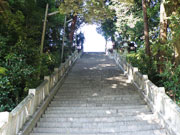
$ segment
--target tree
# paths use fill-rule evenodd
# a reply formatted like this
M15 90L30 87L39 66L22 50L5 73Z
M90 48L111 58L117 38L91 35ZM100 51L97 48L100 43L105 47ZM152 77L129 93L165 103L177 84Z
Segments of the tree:
M151 55L150 45L149 40L149 27L148 23L147 8L147 4L146 0L142 0L142 6L144 18L144 29L145 43L146 49L145 50L147 55L150 57Z
M167 15L169 19L169 24L170 24L169 26L171 30L172 36L172 42L171 40L173 47L174 45L175 55L175 61L176 65L180 64L180 32L179 34L180 28L180 24L179 26L180 22L179 20L180 14L180 2L176 0L170 0L168 1L170 2L166 1L165 6L165 10Z
M55 66L59 66L60 60L60 46L61 42L62 42L60 38L61 34L61 29L64 19L64 15L58 15L54 17L50 17L46 33L44 52L42 56L39 55L40 51L40 43L42 28L42 22L44 15L46 3L48 2L50 6L49 11L59 10L55 6L54 0L38 0L34 1L30 0L10 0L8 1L0 0L0 63L0 111L11 111L27 94L29 88L33 88L39 85L44 76L52 72ZM40 61L43 64L39 70L39 65ZM41 74L39 80L37 77L41 70ZM50 26L53 22L55 24Z
M111 10L108 9L104 1L104 0L95 1L93 0L86 0L88 1L80 0L75 1L73 0L64 0L61 4L59 8L61 13L63 13L72 17L71 28L70 35L69 33L69 38L71 45L72 45L74 33L76 28L77 28L76 24L79 17L83 17L84 22L89 23L98 22L106 19L111 17Z
M167 16L165 8L165 0L161 0L160 11L160 28L159 41L161 45L163 45L167 43ZM164 53L161 46L159 46L158 53L158 71L160 74L163 73L163 66L164 68L163 64L164 60L163 57Z

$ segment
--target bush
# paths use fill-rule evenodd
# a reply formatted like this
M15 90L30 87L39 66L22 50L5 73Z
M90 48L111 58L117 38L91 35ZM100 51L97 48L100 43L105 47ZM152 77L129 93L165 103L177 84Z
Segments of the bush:
M26 96L28 91L27 91L29 87L28 86L28 82L31 81L32 77L32 75L34 72L34 68L30 66L27 64L23 55L11 54L10 54L5 57L5 61L4 61L0 63L1 68L0 81L0 106L0 111L9 111L14 107Z
M167 62L165 65L166 68L165 69L163 73L159 75L162 77L162 83L163 85L166 89L166 93L176 101L177 101L179 105L180 103L180 65L178 66L176 66L170 62Z
M177 66L171 63L170 59L172 58L171 53L164 59L167 60L163 63L162 64L164 65L164 69L163 73L159 74L159 73L157 70L157 63L158 63L155 58L156 57L150 59L144 52L144 49L141 49L136 53L127 54L127 61L133 65L131 66L138 67L141 73L143 74L147 74L150 80L155 84L160 87L165 87L166 91L167 94L175 101L179 104L180 104L180 65ZM171 52L171 49L169 49L170 51L168 52Z
M150 58L144 53L144 51L145 53L144 48L142 48L138 50L137 53L133 53L127 54L127 61L133 65L131 66L138 67L140 72L143 74L147 74L149 77L149 78L154 84L159 85L160 85L160 81L158 80L161 80L160 76L158 75L157 68L157 62L152 60L152 58Z

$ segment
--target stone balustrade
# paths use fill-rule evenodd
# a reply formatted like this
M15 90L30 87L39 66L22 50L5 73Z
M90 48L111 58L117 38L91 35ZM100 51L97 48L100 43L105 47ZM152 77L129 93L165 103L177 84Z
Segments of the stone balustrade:
M171 98L166 95L165 90L163 87L158 87L149 80L147 75L142 75L139 71L138 73L138 68L134 67L133 67L127 62L125 57L119 54L115 51L111 54L109 54L111 58L113 58L122 70L123 70L125 75L127 75L129 80L133 83L134 83L141 95L145 100L151 109L158 117L162 125L169 129L170 134L175 135L180 135L180 108Z
M49 76L45 76L43 82L35 89L30 89L28 95L15 109L10 112L1 112L0 115L0 135L28 135L42 114L57 91L59 87L62 83L63 79L68 71L72 65L81 54L76 51L66 60L66 62L62 64L59 68L55 68L53 73Z

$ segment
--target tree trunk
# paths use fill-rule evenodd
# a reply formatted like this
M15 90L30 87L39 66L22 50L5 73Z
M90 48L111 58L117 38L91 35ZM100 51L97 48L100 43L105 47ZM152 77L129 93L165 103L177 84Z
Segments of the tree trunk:
M160 10L160 42L162 45L166 43L167 41L167 17L164 4L165 2L165 0L163 0L161 1ZM162 48L159 48L158 57L159 55L158 62L159 60L158 65L158 69L159 73L162 73L163 71L163 67L164 67L163 63L164 61L163 56L164 52L163 54L163 50L160 49ZM160 45L159 47L161 47Z
M150 46L149 41L149 31L148 20L147 11L146 0L142 0L142 6L144 18L144 29L145 43L145 50L147 55L150 56L151 56Z
M167 15L165 9L165 5L164 7L165 0L163 0L161 1L160 12L160 43L165 44L167 40Z
M77 19L77 15L73 16L73 19L71 25L71 31L69 35L69 40L72 47L73 42L74 34L76 26Z

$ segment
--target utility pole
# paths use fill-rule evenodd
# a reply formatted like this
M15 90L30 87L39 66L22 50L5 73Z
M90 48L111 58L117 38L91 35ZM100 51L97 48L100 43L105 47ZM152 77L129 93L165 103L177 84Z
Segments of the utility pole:
M48 10L49 4L47 4L46 7L45 16L44 20L43 29L41 41L40 51L40 55L44 54L43 53L44 43L46 28L47 20L48 13Z
M47 19L48 13L48 8L49 6L47 2L45 13L45 16L43 22L44 20L43 27L42 35L41 39L40 52L40 57L42 57L44 45L45 34L46 30ZM41 70L41 66L42 62L40 58L39 65L39 74L38 72L37 76L40 80Z
M52 16L58 14L59 12L60 11L51 12L53 13L48 13L49 4L47 2L46 8L44 20L43 27L42 38L41 39L40 54L42 57L44 45L45 35L47 22L47 18L48 16ZM64 26L63 41L62 48L61 59L61 63L63 61L64 49L65 35L65 33L66 23L72 21L72 19L71 19L67 21L67 17L65 14Z
M66 24L67 16L65 16L64 25L63 37L63 41L61 55L61 64L63 61L64 49L65 36L65 32Z

